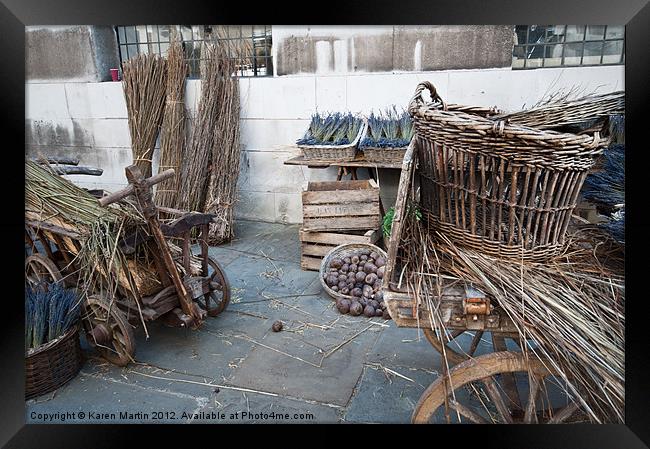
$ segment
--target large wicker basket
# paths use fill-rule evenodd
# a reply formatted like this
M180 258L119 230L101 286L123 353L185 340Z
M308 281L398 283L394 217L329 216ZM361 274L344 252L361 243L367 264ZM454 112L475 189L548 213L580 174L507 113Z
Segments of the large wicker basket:
M354 159L356 155L358 144L364 134L366 133L367 123L364 119L363 123L355 139L351 143L343 145L299 145L297 146L303 150L304 158L307 160L322 160L345 161L350 161Z
M580 135L537 129L490 118L497 112L479 108L450 107L440 98L431 82L420 83L409 106L409 113L413 117L418 153L422 212L430 227L443 233L457 244L471 247L495 256L534 260L542 260L557 254L563 247L564 236L581 188L589 169L609 142L597 132L593 135ZM427 104L422 97L424 90L429 90L433 101Z
M54 391L76 376L82 366L82 356L78 334L79 326L75 325L62 336L35 349L28 351L26 358L26 370L25 398L30 399Z
M352 300L357 298L350 295L345 295L335 291L330 288L325 281L324 274L328 272L329 262L336 257L344 258L353 254L362 249L368 249L376 252L386 259L388 258L386 252L377 246L372 244L360 243L350 243L346 244L340 245L332 249L323 259L320 268L319 276L321 284L326 293L334 299L347 299Z

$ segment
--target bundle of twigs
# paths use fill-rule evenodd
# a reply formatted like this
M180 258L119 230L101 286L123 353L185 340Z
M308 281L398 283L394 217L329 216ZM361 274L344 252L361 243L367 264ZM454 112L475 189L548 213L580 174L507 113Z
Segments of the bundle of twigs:
M595 122L608 117L612 114L623 114L625 107L625 95L624 90L610 93L597 95L588 95L577 99L571 100L564 98L555 99L546 103L530 109L491 117L494 120L507 120L514 123L539 129L555 129L571 125L576 126L591 122Z
M176 33L172 33L170 40L170 44L167 55L167 73L166 98L160 138L160 154L159 173L171 168L176 170L176 176L162 182L156 187L155 201L157 205L167 207L178 208L177 200L180 171L180 165L183 157L185 141L185 108L184 104L185 90L185 84L188 68L184 55L181 37Z
M216 140L215 130L221 98L222 80L220 69L221 60L218 48L214 42L205 42L202 50L203 56L201 71L201 96L196 117L193 121L191 138L181 165L181 171L179 199L180 208L193 211L202 211L205 203L206 193L209 180L208 173L212 150Z
M236 199L236 186L239 173L240 157L240 103L238 79L234 75L237 69L236 64L247 52L246 47L236 47L225 40L215 42L215 52L219 60L220 81L219 100L215 129L215 139L212 147L208 189L204 211L217 215L209 227L209 240L211 244L218 244L232 240L233 234L233 206Z
M587 413L593 422L623 422L624 404L624 281L621 260L617 245L608 245L606 235L596 230L574 233L564 254L544 263L518 262L491 257L473 250L457 247L441 233L429 233L420 221L407 217L404 238L409 243L405 246L410 267L406 275L407 285L424 304L431 315L432 328L440 335L446 335L445 327L437 309L443 284L452 280L467 283L485 292L508 314L518 328L521 340L520 345L530 356L550 361L566 384L567 392Z
M152 172L151 166L154 148L163 116L167 75L167 62L157 54L139 54L123 63L123 82L128 115L128 119L134 163L139 166L145 177L150 177Z

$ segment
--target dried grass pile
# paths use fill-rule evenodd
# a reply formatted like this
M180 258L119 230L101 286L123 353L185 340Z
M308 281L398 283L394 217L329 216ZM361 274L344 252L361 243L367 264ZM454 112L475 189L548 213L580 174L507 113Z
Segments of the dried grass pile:
M410 266L405 272L405 280L408 287L429 311L433 329L440 335L446 335L442 318L438 312L439 296L444 286L452 282L466 283L481 290L491 297L516 324L520 337L520 347L531 357L549 360L567 386L567 394L579 404L592 422L624 422L624 277L621 247L600 230L593 228L577 231L570 235L566 250L561 255L542 263L494 258L473 250L456 246L441 233L427 231L427 224L407 214L402 237Z
M156 205L173 208L178 208L178 192L180 169L181 162L184 154L185 138L185 82L188 71L188 66L185 60L181 38L177 33L172 33L170 40L170 44L167 55L167 73L166 96L162 126L160 136L160 154L159 173L171 168L175 170L177 175L161 183L156 187L155 198Z
M163 112L165 107L167 74L167 61L157 54L139 54L123 63L123 82L128 115L128 119L134 163L139 166L145 177L150 177L152 173L152 159L155 145L163 118Z

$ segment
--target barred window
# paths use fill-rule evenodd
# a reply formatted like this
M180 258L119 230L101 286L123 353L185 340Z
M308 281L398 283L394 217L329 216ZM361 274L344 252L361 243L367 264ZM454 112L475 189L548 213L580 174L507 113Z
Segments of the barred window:
M586 66L624 64L624 26L612 25L516 25L515 30L515 40L512 69L528 69L544 67Z
M200 68L202 56L202 49L205 41L213 38L228 40L246 47L250 56L243 59L237 58L238 76L246 77L255 76L273 76L273 71L271 47L272 47L271 25L240 25L234 26L212 25L135 25L133 26L117 26L116 30L121 61L123 62L139 53L154 53L165 55L169 47L170 35L170 30L175 29L182 37L184 50L189 67L189 77L194 78L200 77Z

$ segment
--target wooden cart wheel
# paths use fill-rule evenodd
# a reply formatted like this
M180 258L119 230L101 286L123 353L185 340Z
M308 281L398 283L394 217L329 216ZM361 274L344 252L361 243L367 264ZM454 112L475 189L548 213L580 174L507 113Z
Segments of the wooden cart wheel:
M523 353L500 351L465 360L452 368L447 376L441 376L428 387L419 399L412 416L412 423L428 423L437 411L445 406L446 401L454 417L461 416L461 422L488 423L492 421L504 423L559 423L576 420L583 417L576 402L570 402L554 409L549 398L539 394L548 389L546 383L557 382L556 373L551 370L551 365L531 355L527 360ZM522 409L512 407L499 382L503 374L513 375L521 373L528 377L528 395L526 403ZM472 388L478 394L480 405L463 404L462 391L464 387ZM490 413L480 395L479 388L483 391L495 409L495 413ZM547 405L538 410L537 404L541 402Z
M26 280L33 289L50 283L60 282L63 278L55 263L51 259L39 254L35 254L26 258L25 263L25 270Z
M204 295L202 299L196 301L202 309L206 311L209 316L214 317L220 314L226 308L230 301L231 293L229 282L223 269L214 259L208 257L208 275L210 278L210 292Z
M133 329L122 312L115 303L111 304L104 298L96 295L88 297L84 304L84 309L82 320L88 343L96 349L103 358L118 366L126 366L129 362L134 360L135 350L135 343Z

